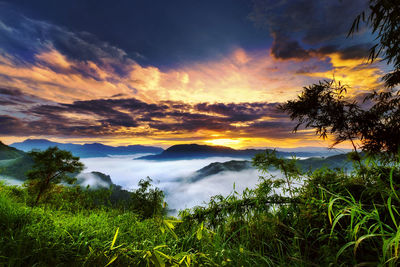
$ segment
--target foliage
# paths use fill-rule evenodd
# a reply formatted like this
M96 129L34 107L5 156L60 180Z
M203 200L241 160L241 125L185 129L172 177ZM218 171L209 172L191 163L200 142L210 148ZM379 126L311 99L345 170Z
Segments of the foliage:
M372 28L372 33L376 35L376 38L379 42L374 45L370 50L369 60L373 61L380 57L379 56L383 55L383 60L386 60L388 64L393 64L394 70L383 77L388 87L393 87L400 84L400 27L399 23L400 19L400 5L398 0L369 0L369 10L365 11L358 15L354 21L349 34L350 35L358 31L360 20Z
M69 151L60 150L56 147L51 147L44 151L32 151L28 153L34 162L33 167L27 174L28 179L30 180L27 184L31 192L38 194L34 203L36 206L40 199L40 197L54 185L64 181L71 184L76 180L67 175L69 174L78 173L83 170L84 165L80 162L78 157L74 157Z
M352 140L358 137L357 132L360 108L353 102L348 102L345 98L347 87L334 81L325 81L303 88L303 92L299 95L297 100L291 100L279 106L281 110L288 112L292 120L298 120L298 123L294 129L295 132L303 124L307 127L315 128L318 135L323 138L326 138L328 133L335 134L336 144L348 140Z
M350 100L346 95L348 87L335 81L326 81L303 88L301 95L295 100L289 101L281 105L280 109L288 113L292 120L297 120L299 124L294 128L295 132L300 125L315 129L317 134L324 138L330 133L334 135L335 141L334 145L344 141L350 141L355 151L358 150L353 140L360 140L362 150L376 155L380 154L393 159L397 156L400 146L400 91L394 88L400 81L400 5L398 0L369 0L368 10L362 12L354 21L349 33L350 36L359 30L360 20L370 27L378 42L371 48L369 58L372 62L381 56L389 64L393 64L394 70L383 77L388 88L380 92L374 91L366 96L362 104L357 103L356 100Z
M361 149L371 154L379 154L394 158L397 154L400 144L400 101L400 95L392 92L370 93L363 101L369 101L370 108L366 109L355 101L351 101L346 98L347 87L334 81L325 81L303 88L303 91L296 100L290 100L279 106L281 110L287 112L292 120L297 120L298 124L294 129L295 132L302 125L308 128L314 128L320 137L326 138L329 133L333 135L335 139L333 146L344 141L350 141L353 145L354 151L358 150L354 141L359 140L361 143ZM360 157L356 160L360 161Z
M135 190L131 193L131 209L139 214L144 218L150 218L156 215L163 214L166 207L163 201L164 197L164 192L157 188L151 188L151 184L152 180L148 177L145 179L141 179L138 184L139 188Z
M388 163L377 161L372 158L362 161L362 168L356 163L352 173L325 168L306 172L298 168L295 159L279 159L274 152L267 152L254 158L253 163L263 173L255 189L247 189L240 193L235 190L227 197L213 196L207 206L181 211L179 220L164 215L160 208L162 200L159 188L151 190L151 179L142 180L137 190L132 193L131 202L115 205L110 202L111 190L94 190L56 185L52 188L57 191L39 206L29 207L32 196L28 194L28 188L0 185L0 251L0 264L15 266L64 264L84 266L224 266L275 266L352 265L368 263L372 265L396 265L398 261L398 231L400 223L400 201L397 194L400 184L400 165L394 162ZM147 204L156 205L147 209Z

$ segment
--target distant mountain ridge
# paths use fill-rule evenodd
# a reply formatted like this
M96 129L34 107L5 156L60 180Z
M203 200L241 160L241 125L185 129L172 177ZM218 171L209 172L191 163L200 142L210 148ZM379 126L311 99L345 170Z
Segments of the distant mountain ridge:
M125 155L141 153L160 153L164 150L159 147L139 145L117 146L118 147L110 146L98 143L84 144L60 143L50 141L46 139L26 139L25 141L11 144L10 146L21 150L26 152L33 149L44 150L52 146L56 146L60 149L69 151L76 156L83 158L92 157L106 157L110 155Z
M172 146L165 150L161 153L156 155L151 155L138 158L138 159L155 160L167 160L190 159L197 159L211 157L223 157L244 158L248 159L252 158L256 154L261 152L265 152L266 149L252 149L236 150L232 148L223 146L213 146L193 144L183 144ZM322 154L319 152L287 152L277 151L277 155L281 157L292 157L290 156L305 157L319 156ZM268 149L266 150L273 151L270 149Z

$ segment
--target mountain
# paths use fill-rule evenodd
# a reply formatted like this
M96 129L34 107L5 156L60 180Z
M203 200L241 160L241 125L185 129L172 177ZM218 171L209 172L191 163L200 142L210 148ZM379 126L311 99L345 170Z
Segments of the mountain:
M172 146L165 150L161 153L156 155L151 155L138 158L138 159L155 160L167 160L190 159L195 159L211 157L225 157L242 158L251 159L255 154L267 151L264 149L252 149L236 150L228 147L220 146L213 146L193 144L185 144L181 145L176 145ZM305 157L319 156L322 154L318 152L287 152L277 151L277 155L281 157L292 157L290 156Z
M110 202L113 204L121 203L122 202L129 203L132 197L131 192L122 188L122 187L113 183L110 176L100 172L94 171L88 173L80 173L77 177L77 185L87 188L90 190L107 190L110 195Z
M33 163L32 159L24 152L15 148L8 146L4 144L0 140L0 177L12 177L19 180L25 180L25 173L32 167Z
M336 155L327 157L318 157L320 158L315 157L307 158L309 159L300 160L297 162L300 167L304 170L315 170L319 168L327 167L331 169L339 168L341 169L350 170L353 168L352 164L353 164L348 158L348 154L338 154L340 155Z
M0 160L7 160L19 158L25 154L24 152L12 147L6 145L0 141Z
M208 165L198 170L192 175L185 180L188 182L196 182L205 178L211 175L213 175L227 171L238 172L249 169L253 169L256 167L253 167L251 161L245 160L232 160L225 162L215 162ZM342 154L326 157L313 157L306 159L301 160L297 160L297 164L303 171L314 170L319 168L326 167L333 169L338 168L350 170L352 169L352 162L348 159L347 154Z
M283 148L276 148L276 150L284 152L293 152L295 153L300 152L304 152L317 153L321 156L332 156L334 155L347 153L352 151L352 149L336 148L319 147L307 146L303 146L303 147Z
M27 139L26 141L11 144L12 147L19 149L26 152L33 149L44 150L52 146L56 146L61 149L69 151L76 156L84 158L91 157L106 157L110 155L125 155L141 153L160 153L164 150L158 147L138 145L118 146L117 147L104 145L99 143L94 143L81 145L77 144L65 143L60 143L54 142L44 139Z
M254 168L251 163L250 161L243 161L231 160L233 161L223 162L224 163L219 162L215 162L208 165L196 171L188 180L188 182L195 182L200 180L208 176L220 173L226 171L233 171L238 172L242 171L246 169Z

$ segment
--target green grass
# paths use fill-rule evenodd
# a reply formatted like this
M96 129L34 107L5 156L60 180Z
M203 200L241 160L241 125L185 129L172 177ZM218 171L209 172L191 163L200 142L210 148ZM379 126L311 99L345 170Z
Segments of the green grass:
M199 207L189 210L181 211L179 219L165 216L159 208L160 203L149 200L149 196L163 196L155 191L140 190L131 194L132 202L116 205L106 200L107 192L96 192L58 186L45 197L38 207L31 206L33 195L25 188L0 184L0 266L179 266L338 266L367 265L395 266L399 263L400 225L400 169L397 163L386 166L374 163L350 173L326 168L307 173L301 173L292 162L288 163L271 158L258 158L257 163L261 169L267 169L267 164L283 165L288 177L278 181L264 177L253 191L248 189L241 193L235 192L226 197L216 196L211 199L207 207ZM290 184L300 176L305 179L303 188L290 188ZM290 191L291 198L275 195L274 190L279 187ZM151 210L157 211L149 217Z

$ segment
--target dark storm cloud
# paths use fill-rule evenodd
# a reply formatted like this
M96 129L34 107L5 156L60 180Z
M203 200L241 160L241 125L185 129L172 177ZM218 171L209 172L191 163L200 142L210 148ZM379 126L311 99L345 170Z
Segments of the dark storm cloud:
M12 88L0 87L0 93L1 95L14 96L21 96L24 94L17 88Z
M92 78L96 80L101 80L97 72L89 67L85 62L92 61L102 68L113 72L121 76L125 75L129 70L127 69L133 61L128 57L124 51L105 42L100 40L92 34L84 32L73 32L65 28L46 22L25 17L10 5L0 2L0 38L1 48L0 52L13 56L13 63L17 66L30 66L40 64L58 73L65 74L71 74L78 73L83 76ZM79 68L64 68L39 59L35 56L52 49L55 49L72 61L77 61L81 63Z
M18 135L21 133L21 129L22 129L26 128L24 122L17 118L10 116L4 115L0 115L0 134L5 135Z
M290 38L279 35L276 35L273 44L271 48L271 52L274 56L275 58L282 59L300 59L304 60L310 58L310 51L308 51L302 47L301 46L298 41L295 40L291 40Z
M344 55L359 56L364 53L352 54L348 50L356 51L351 48L343 48L341 45L345 39L355 17L363 10L367 7L368 1L363 0L345 1L317 0L295 0L291 1L281 0L277 1L273 0L253 0L253 11L251 15L252 19L259 25L265 26L270 32L274 39L273 45L271 51L272 55L280 59L307 59L322 47L329 48L332 52L341 51ZM360 42L360 40L348 40L345 41L356 47L361 48L362 45L353 42ZM362 39L362 43L372 41L370 36L368 40Z
M64 27L74 32L80 32L78 36L68 34L64 35L59 35L59 29L54 28L47 33L57 49L72 57L77 57L83 60L92 60L103 51L121 57L120 52L112 47L118 47L125 51L128 57L145 65L166 66L177 65L189 61L208 60L219 56L236 47L253 48L263 47L270 42L268 36L261 29L256 29L247 17L252 8L251 2L244 0L205 0L201 1L189 0L181 0L167 1L159 0L139 1L123 0L116 2L107 0L87 1L76 0L64 1L42 0L33 1L15 0L7 0L16 9L31 18ZM96 44L101 47L100 51L91 49L86 43ZM40 29L32 30L42 34ZM98 40L106 42L108 46Z
M0 103L3 105L19 105L30 104L34 104L38 102L39 102L43 101L38 97L31 95L24 94L20 89L13 87L4 86L0 86Z
M360 45L355 45L344 48L339 51L342 59L357 59L364 58L368 57L369 53L369 51L372 46L371 44L358 44Z

